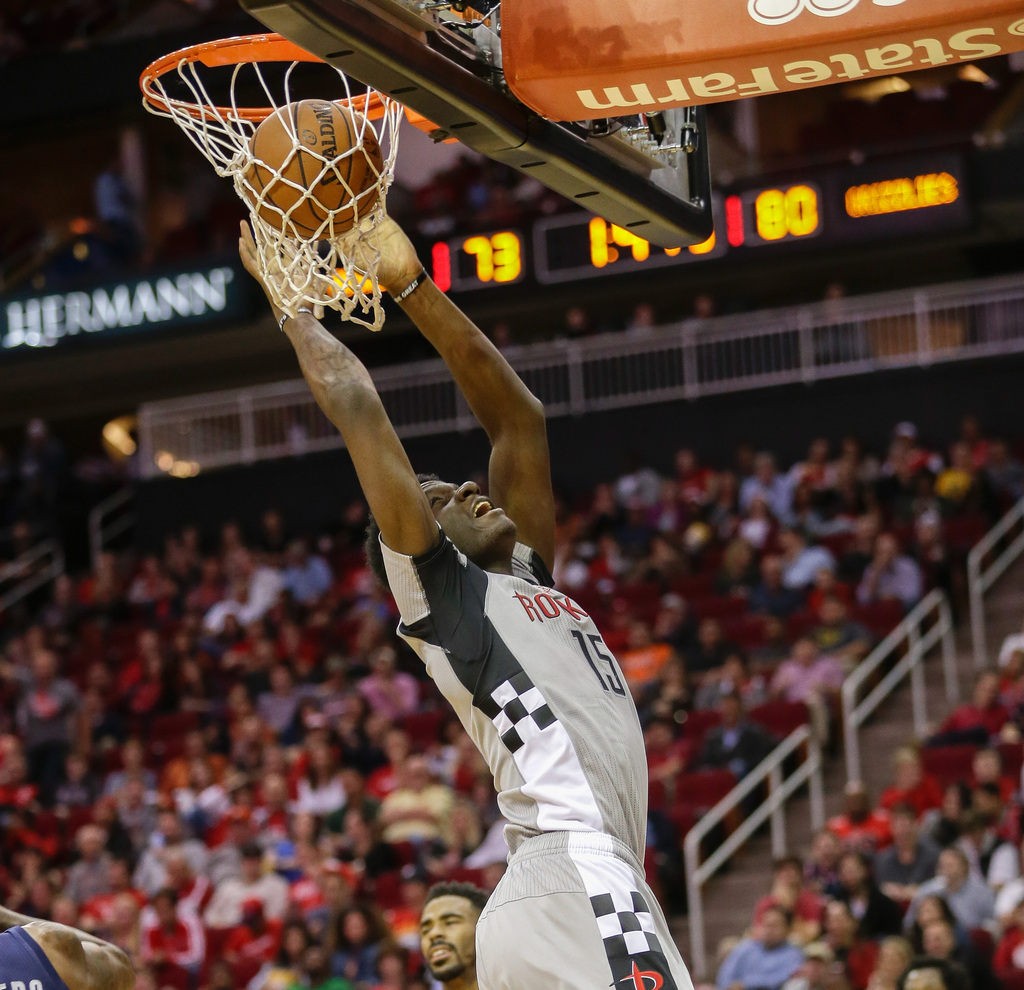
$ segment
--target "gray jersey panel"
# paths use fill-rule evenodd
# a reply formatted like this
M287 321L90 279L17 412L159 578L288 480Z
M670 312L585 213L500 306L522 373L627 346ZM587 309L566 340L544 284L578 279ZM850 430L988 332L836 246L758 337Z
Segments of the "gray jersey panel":
M592 620L575 602L552 589L546 569L529 548L517 545L511 576L485 572L467 560L445 537L423 557L411 558L383 549L389 577L403 620L398 632L413 646L479 748L494 775L502 811L510 823L508 838L513 851L524 837L550 831L605 832L621 840L642 862L646 828L647 768L641 728L621 671Z

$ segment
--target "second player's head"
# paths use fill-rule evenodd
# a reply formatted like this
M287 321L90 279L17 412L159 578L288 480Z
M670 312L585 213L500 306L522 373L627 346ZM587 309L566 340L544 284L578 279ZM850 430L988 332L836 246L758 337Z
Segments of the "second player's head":
M476 963L475 940L476 925L487 899L487 893L469 883L440 883L431 888L421 914L420 931L421 951L433 978L444 984L459 980L465 985L476 985L475 972Z
M445 534L459 551L484 570L502 568L510 563L516 540L516 525L503 510L481 494L479 486L473 481L456 484L442 481L435 475L418 475L420 483L435 518ZM372 571L385 586L389 586L379 545L380 530L371 516L365 547L368 561Z

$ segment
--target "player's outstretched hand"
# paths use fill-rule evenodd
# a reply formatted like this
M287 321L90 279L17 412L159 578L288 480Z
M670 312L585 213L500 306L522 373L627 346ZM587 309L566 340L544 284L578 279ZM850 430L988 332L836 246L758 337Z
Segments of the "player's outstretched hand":
M276 303L267 281L267 276L260 263L258 252L252 232L247 221L240 221L239 254L244 268L257 282L263 290L267 298L276 319L280 319L282 312Z

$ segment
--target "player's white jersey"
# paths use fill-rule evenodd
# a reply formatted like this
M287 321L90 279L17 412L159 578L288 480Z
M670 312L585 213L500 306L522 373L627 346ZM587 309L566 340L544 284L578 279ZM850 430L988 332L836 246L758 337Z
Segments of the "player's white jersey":
M546 566L530 548L516 544L512 576L486 572L468 560L443 534L437 546L418 558L404 556L382 547L389 581L402 617L398 632L413 647L483 755L494 776L500 809L511 824L505 834L514 852L522 839L541 832L573 831L605 832L618 838L643 862L647 809L647 765L639 718L619 667L589 615L568 597L554 590Z

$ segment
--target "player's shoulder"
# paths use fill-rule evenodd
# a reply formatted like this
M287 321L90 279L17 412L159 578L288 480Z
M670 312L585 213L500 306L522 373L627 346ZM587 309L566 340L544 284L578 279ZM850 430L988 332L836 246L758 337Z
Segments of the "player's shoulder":
M76 990L87 985L86 974L87 965L84 951L80 938L71 930L64 926L45 921L33 921L22 928L42 950L60 977L71 990Z

